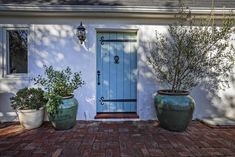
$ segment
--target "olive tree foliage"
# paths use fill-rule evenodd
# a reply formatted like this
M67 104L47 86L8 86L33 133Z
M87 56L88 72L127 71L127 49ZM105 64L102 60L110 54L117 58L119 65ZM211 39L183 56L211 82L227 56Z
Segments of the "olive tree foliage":
M185 9L181 8L178 15L176 16L177 22L169 26L168 30L169 34L161 34L156 31L156 39L148 57L148 61L153 70L157 80L168 85L171 92L178 92L184 90L190 91L196 86L200 84L205 86L207 90L213 93L219 89L223 89L228 86L229 76L233 69L235 57L235 52L231 40L234 29L232 28L234 21L231 15L224 16L222 22L218 25L216 24L213 13L209 16L198 21L193 19L190 12L186 12Z

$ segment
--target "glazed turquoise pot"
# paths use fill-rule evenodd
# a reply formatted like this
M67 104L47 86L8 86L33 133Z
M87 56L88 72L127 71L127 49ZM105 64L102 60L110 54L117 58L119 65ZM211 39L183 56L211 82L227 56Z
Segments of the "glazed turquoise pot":
M178 91L177 93L173 93L169 90L161 90L157 92L159 93L155 96L155 105L158 119L160 123L160 126L168 130L172 131L176 131L180 132L185 131L188 125L192 119L192 117L194 110L195 106L195 102L193 98L189 95L189 92L185 91Z
M61 104L59 106L58 113L53 115L48 114L49 118L49 119L53 126L56 130L66 130L72 128L76 123L76 118L78 106L78 101L72 96L68 97L64 97Z

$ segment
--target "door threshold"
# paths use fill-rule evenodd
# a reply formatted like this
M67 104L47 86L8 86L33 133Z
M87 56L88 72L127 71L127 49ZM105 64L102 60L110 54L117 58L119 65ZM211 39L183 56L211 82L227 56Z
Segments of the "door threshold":
M137 119L140 117L136 114L138 113L97 113L97 116L96 114L95 119L118 119L122 118L129 119Z

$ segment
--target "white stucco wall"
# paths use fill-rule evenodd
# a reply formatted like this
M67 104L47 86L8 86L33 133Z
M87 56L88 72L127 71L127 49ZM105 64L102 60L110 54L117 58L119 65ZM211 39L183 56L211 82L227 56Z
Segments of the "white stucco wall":
M138 67L137 100L137 112L142 120L156 119L156 115L153 103L153 94L159 89L161 89L161 85L156 82L153 74L147 65L146 56L149 50L149 43L155 39L155 30L162 32L166 32L167 28L167 24L172 21L167 20L127 19L102 19L56 18L21 18L23 19L5 18L1 17L0 20L1 24L0 35L0 64L4 58L2 41L3 39L2 35L3 31L2 27L11 26L16 26L20 24L28 26L30 31L29 40L29 73L27 78L0 78L0 121L10 121L15 119L15 113L11 110L10 105L9 97L13 95L20 88L27 86L32 86L33 84L29 79L43 73L43 64L52 65L58 69L70 66L74 72L81 71L86 84L81 88L75 91L75 96L79 102L79 107L77 115L77 119L93 119L96 114L96 28L105 29L138 29L138 47L137 51L138 55ZM232 117L235 117L235 107L234 103L235 91L235 86L231 86L231 88L221 94L224 100L220 102L208 96L206 92L198 87L193 90L192 94L197 104L194 115L194 118L198 118L211 116L224 115ZM80 45L79 41L75 35L76 28L82 20L87 30L87 39L84 45ZM0 72L2 73L3 66Z

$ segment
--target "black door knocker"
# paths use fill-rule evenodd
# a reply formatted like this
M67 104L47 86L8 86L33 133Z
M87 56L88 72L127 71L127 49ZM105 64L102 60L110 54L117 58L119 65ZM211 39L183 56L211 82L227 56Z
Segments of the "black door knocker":
M114 62L115 64L119 64L119 56L115 55L117 56L114 56Z

